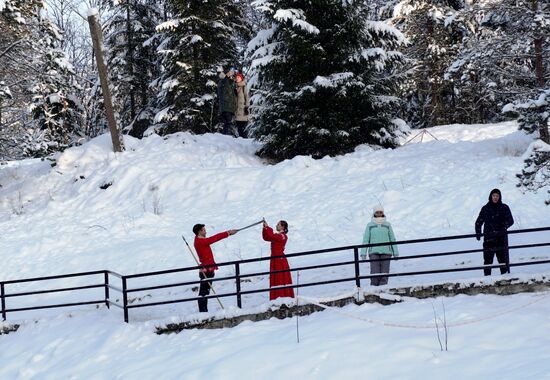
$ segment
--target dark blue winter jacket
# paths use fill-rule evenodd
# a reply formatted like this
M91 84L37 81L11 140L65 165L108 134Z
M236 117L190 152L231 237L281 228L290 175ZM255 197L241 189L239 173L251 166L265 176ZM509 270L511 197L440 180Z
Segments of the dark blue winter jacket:
M225 77L218 82L217 90L219 109L219 113L221 114L224 112L235 113L237 108L237 99L236 95L233 81L229 78Z
M483 226L484 241L498 239L502 237L507 243L507 236L505 233L509 227L510 227L514 224L514 220L508 206L502 202L501 192L497 189L493 189L490 194L488 203L482 207L475 224L476 235L480 236L482 227ZM493 193L499 194L499 201L495 204L491 198Z

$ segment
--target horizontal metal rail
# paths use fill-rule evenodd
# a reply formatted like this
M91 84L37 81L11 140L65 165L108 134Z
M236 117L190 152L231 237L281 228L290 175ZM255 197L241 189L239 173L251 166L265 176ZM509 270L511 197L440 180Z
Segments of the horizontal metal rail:
M5 319L8 312L13 312L98 304L113 305L124 311L124 320L128 321L128 309L195 301L201 299L229 297L237 296L237 306L241 308L241 296L251 294L268 292L274 289L287 289L326 285L354 281L360 287L360 280L381 277L399 277L473 271L491 268L505 268L546 264L550 264L550 259L516 263L510 263L508 258L506 263L492 265L438 269L392 273L360 275L359 263L374 262L384 260L408 260L483 252L483 248L427 253L398 257L363 260L359 258L359 249L381 246L414 244L445 241L471 238L481 236L474 234L467 234L432 238L426 238L374 244L366 244L345 246L286 254L286 259L291 258L328 253L335 253L353 250L354 255L353 260L348 260L314 265L310 265L275 271L264 271L253 273L241 273L241 266L245 264L275 260L278 258L269 256L260 258L255 258L217 263L217 267L235 266L235 275L213 278L208 281L217 282L235 280L237 292L162 301L128 304L128 293L170 288L201 284L201 279L173 283L139 287L128 289L128 280L204 269L210 267L200 265L189 267L148 272L129 275L124 275L108 270L101 270L14 280L0 281L1 316ZM355 275L351 277L340 278L314 282L257 289L241 290L241 281L246 278L263 276L286 272L293 272L337 267L354 265ZM75 302L14 308L9 309L6 305L6 299L34 295L78 291L97 288L104 288L104 299L96 301ZM99 275L103 274L103 284L86 285L12 293L6 292L6 285ZM508 231L505 235L550 231L550 227L542 227ZM521 244L505 247L510 250L550 246L550 242L544 243ZM120 292L122 296L123 304L121 305L111 300L109 293L110 289ZM109 274L121 280L121 287L113 286L109 280Z
M457 251L441 252L427 254L409 255L406 256L392 257L388 259L390 260L398 261L405 260L433 257L457 255L483 252L483 247L478 249L462 250ZM535 248L537 247L550 246L550 241L549 243L544 243L526 244L520 245L510 246L506 247L511 250L514 249ZM386 259L368 259L366 260L360 260L363 262L388 260ZM506 248L505 246L501 248Z
M119 292L122 293L123 291L122 289L113 285L109 284L108 287L108 288Z
M243 278L250 277L254 277L279 273L293 272L298 271L312 269L319 269L324 268L341 266L350 265L354 263L354 261L347 261L343 262L324 264L313 266L292 268L287 270L282 270L261 272L248 274L244 274L239 276L229 276L213 278L209 279L210 282L219 282L231 280L236 280L238 277ZM171 284L166 284L146 287L138 288L127 289L127 293L135 292L168 288L192 285L200 285L201 279L189 281Z
M393 273L386 273L360 276L361 279L367 279L379 277L398 277L418 275L434 274L456 272L476 271L489 268L494 269L505 266L505 264L498 264L494 265L488 265L460 268L441 269L421 271ZM267 288L248 290L239 292L242 295L266 292L276 289L289 289L316 286L355 281L356 277L346 278L309 283L296 284L283 286L279 286L272 288ZM201 299L232 297L236 296L238 292L225 293L201 297L195 297L173 300L146 303L129 305L128 308L135 308L146 307L194 301ZM509 266L522 266L546 264L550 264L550 260L540 260L531 262L512 264ZM285 271L276 271L280 273Z
M491 265L461 268L456 268L440 270L420 271L396 273L388 273L369 275L360 276L361 279L367 279L381 277L392 277L416 275L429 274L434 274L450 272L456 272L480 270L490 268L499 268L505 265L504 264ZM276 289L287 289L326 285L345 282L351 282L356 280L356 276L344 278L308 283L304 283L266 288L246 290L240 292L241 295L252 294L266 292ZM194 297L175 300L163 301L129 305L128 308L135 308L146 307L194 301L205 298L205 299L216 298L233 297L237 295L237 291L230 293L220 293L203 297Z
M128 293L144 291L161 289L168 288L185 286L192 285L200 285L201 281L199 280L194 280L192 281L182 282L171 284L167 284L152 286L138 288L128 289L125 291ZM219 281L230 280L235 278L235 276L230 276L232 277L226 277L215 279L211 279L214 280Z
M287 272L293 272L326 268L350 265L355 264L354 260L341 262L315 265L310 266L294 267L287 270L268 271L251 273L240 274L239 276L228 276L209 279L210 282L218 282L253 277L269 275ZM436 257L445 256L466 254L483 252L483 249L470 249L472 250L467 250L443 252L428 254L414 255L399 257L395 257L380 259L370 259L360 260L360 262L367 263L388 260L397 261L414 259L419 258ZM195 280L191 281L169 284L165 284L131 289L127 289L127 293L161 289L193 285L198 285L202 282L199 280ZM517 249L550 246L550 243L539 243L535 244L530 244L511 246L507 247L510 249Z
M66 288L61 288L45 290L27 292L13 293L6 294L4 297L8 298L9 297L15 297L33 295L51 293L71 291L78 290L87 289L100 288L104 288L106 284L97 284L95 285L91 285L81 286Z
M46 305L37 306L20 308L7 309L6 312L15 312L35 310L43 309L56 308L75 306L87 305L98 304L104 304L105 300L103 298L102 300L96 301L77 302L71 303L60 304Z
M536 260L538 261L533 261L521 263L510 263L509 266L512 267L526 266L533 265L550 264L550 260Z
M372 247L392 245L414 244L421 243L463 239L472 238L478 236L485 236L482 234L467 234L465 235L457 235L442 237L406 240L388 243L366 244L345 246L325 249L285 254L287 258L297 257L325 253L337 252L342 251ZM255 258L231 261L222 262L210 265L203 265L165 270L147 272L125 276L127 279L143 277L147 277L166 274L195 270L218 266L218 267L229 266L237 264L243 264L273 260L269 256L267 257ZM534 228L508 231L508 235L513 234L535 232L550 231L550 227L543 227L539 228ZM478 252L483 251L481 248ZM529 245L524 246L529 247Z
M103 274L105 273L104 269L99 271L83 272L67 274L58 275L41 277L30 278L14 280L1 281L5 284L10 284L30 282L40 281L51 280L66 278L78 277Z

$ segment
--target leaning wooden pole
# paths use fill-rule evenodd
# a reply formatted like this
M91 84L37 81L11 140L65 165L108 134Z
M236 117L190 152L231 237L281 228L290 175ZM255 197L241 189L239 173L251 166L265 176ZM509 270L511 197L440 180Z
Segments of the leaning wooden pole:
M114 152L120 152L124 149L116 123L110 90L108 80L108 72L103 53L103 42L102 31L99 23L97 11L95 9L91 9L88 14L88 20L96 58L96 62L104 100L104 104L107 121L111 136Z
M184 236L182 234L182 238L183 240L187 246L191 255L198 266L200 266L200 263ZM224 309L224 307L216 293L213 286L212 286L211 282L207 281L207 283L213 294L215 295L218 302L221 308Z

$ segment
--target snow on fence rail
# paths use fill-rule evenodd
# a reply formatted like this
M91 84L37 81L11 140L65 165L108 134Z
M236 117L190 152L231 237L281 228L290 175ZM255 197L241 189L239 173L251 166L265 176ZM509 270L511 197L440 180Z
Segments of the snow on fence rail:
M111 305L123 310L124 321L129 322L129 309L197 301L203 297L193 297L129 304L128 295L137 292L187 286L200 285L200 280L189 281L131 288L128 287L128 280L160 276L174 273L200 270L200 266L189 267L126 275L107 270L102 270L32 278L0 281L1 314L4 321L7 317L7 313L45 309L89 305L98 305L105 304L109 309ZM474 271L492 268L524 266L550 264L550 260L535 260L513 263L508 259L505 264L487 265L402 272L385 274L361 275L359 263L364 262L372 262L378 260L360 260L359 249L384 245L389 243L354 245L287 254L287 258L353 250L353 259L325 264L304 266L291 268L291 272L347 266L354 266L354 275L350 277L328 279L326 280L277 287L281 289L320 286L345 282L354 282L357 287L361 287L361 281L381 276L394 277L403 277L443 273ZM284 271L269 271L241 274L241 267L247 264L271 260L271 257L264 257L217 263L217 267L234 266L235 275L215 278L211 282L235 280L235 292L220 293L204 297L205 299L216 298L236 297L237 306L242 309L242 295L269 292L270 288L242 290L241 285L244 278L267 275ZM7 299L19 298L31 295L80 291L98 288L103 288L103 298L88 300L44 305L9 308L6 303ZM69 278L95 278L95 284L18 292L6 292L7 285L58 280ZM399 257L398 260L409 260L483 252L483 248L437 252ZM475 238L475 234L398 241L391 244L404 245ZM509 245L509 250L550 246L550 234L545 241L540 243ZM550 231L550 227L540 227L527 229L508 231L508 235ZM122 305L111 299L110 290L118 292L122 295ZM111 276L120 280L120 287L111 284Z

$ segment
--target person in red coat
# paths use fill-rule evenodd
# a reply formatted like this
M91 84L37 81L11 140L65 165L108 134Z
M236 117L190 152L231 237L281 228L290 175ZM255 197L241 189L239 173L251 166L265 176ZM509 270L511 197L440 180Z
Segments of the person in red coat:
M264 220L263 225L262 236L265 241L271 242L271 249L270 272L287 270L287 272L270 273L270 288L292 284L292 279L288 261L284 254L284 249L287 242L288 224L286 221L280 220L276 226L277 233L274 233L273 229ZM275 288L270 290L270 301L282 297L289 297L294 298L294 288L279 289Z
M214 235L210 237L206 237L206 230L204 224L196 224L193 228L195 235L194 246L199 258L200 264L202 267L199 272L199 276L201 280L199 292L199 296L203 297L209 295L211 287L212 281L208 280L213 278L218 268L214 260L213 253L210 245L216 242L235 234L237 231L233 229L220 233ZM208 299L203 298L198 300L199 312L207 312Z

